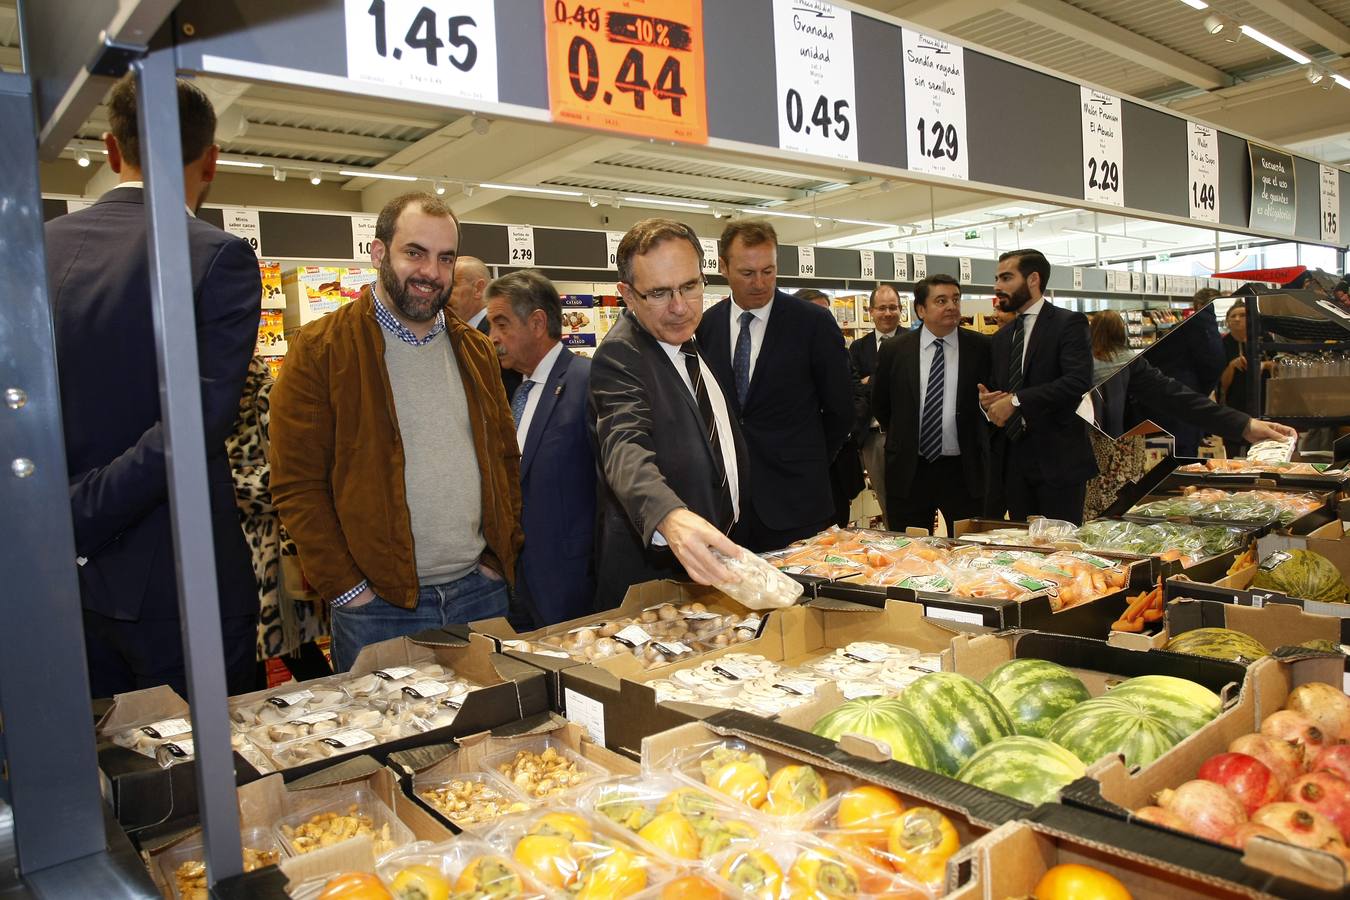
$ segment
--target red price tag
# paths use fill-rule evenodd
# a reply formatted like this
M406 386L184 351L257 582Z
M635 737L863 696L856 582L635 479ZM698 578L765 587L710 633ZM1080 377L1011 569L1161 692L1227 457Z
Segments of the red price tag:
M551 112L554 120L615 132L694 143L708 142L705 84L705 69L700 0L597 0L593 3L544 0Z

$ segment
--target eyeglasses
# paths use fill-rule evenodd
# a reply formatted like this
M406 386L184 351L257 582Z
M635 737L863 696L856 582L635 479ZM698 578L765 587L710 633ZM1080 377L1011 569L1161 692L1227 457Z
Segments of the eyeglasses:
M667 304L678 294L682 299L691 300L702 299L707 282L705 277L701 276L699 278L688 282L676 288L662 287L653 289L645 293L639 291L630 284L628 289L643 301L655 306L662 306Z

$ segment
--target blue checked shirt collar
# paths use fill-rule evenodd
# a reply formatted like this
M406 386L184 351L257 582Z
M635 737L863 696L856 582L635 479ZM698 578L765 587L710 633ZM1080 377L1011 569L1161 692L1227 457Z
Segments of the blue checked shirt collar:
M434 324L430 332L423 338L419 339L390 312L380 299L373 283L371 289L376 319L383 328L404 342L414 346L422 346L430 342L446 329L445 314L443 310L438 313Z

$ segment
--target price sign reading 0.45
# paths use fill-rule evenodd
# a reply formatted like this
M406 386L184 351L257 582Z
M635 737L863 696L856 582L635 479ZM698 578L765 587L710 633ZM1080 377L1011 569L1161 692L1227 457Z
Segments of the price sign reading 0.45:
M551 114L554 119L597 129L684 142L707 143L707 125L701 3L697 0L599 0L593 3L574 3L567 0L544 0Z
M498 101L495 17L495 3L491 0L344 0L348 78L384 85L479 101L494 102Z

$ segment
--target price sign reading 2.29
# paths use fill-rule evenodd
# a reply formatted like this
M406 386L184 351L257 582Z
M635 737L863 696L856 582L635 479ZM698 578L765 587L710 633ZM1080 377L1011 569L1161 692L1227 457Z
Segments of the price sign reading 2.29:
M346 41L348 78L472 101L496 102L498 98L494 0L345 0Z
M597 0L593 3L544 0L551 114L555 120L605 130L669 140L706 144L707 128L701 0Z

